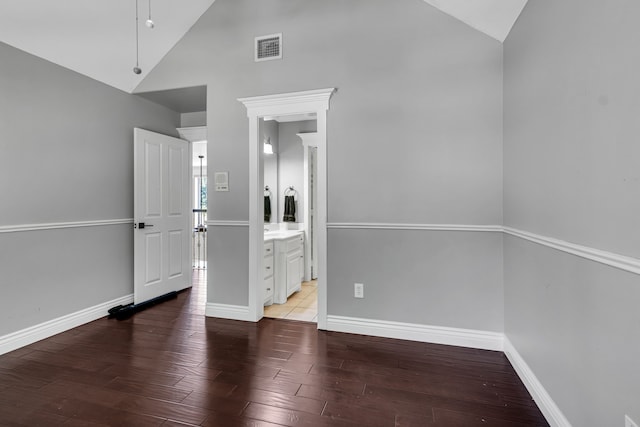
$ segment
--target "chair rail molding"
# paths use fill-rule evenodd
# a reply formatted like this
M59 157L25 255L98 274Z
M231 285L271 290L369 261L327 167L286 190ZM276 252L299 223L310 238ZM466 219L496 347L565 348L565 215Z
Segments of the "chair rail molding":
M326 228L335 229L372 229L395 230L416 230L439 231L465 231L488 232L503 232L503 227L499 225L478 225L456 224L417 224L395 223L329 223Z
M327 229L378 230L409 230L442 231L481 232L499 232L551 248L560 251L577 256L628 272L640 275L640 259L565 241L558 239L529 232L510 227L499 225L448 224L426 224L386 223L336 223L327 223Z
M111 219L86 221L64 222L50 223L24 224L0 226L0 233L6 233L59 229L90 227L114 225L127 224L133 224L133 218L126 218L124 219Z
M520 238L535 243L590 260L597 262L635 274L640 274L640 259L635 258L565 241L509 227L504 227L503 230L505 234Z
M250 224L249 221L241 221L221 220L210 220L205 223L209 226L231 227L249 227Z

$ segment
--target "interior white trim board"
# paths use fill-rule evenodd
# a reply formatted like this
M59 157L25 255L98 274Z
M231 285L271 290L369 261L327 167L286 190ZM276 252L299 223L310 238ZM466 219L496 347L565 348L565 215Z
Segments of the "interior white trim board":
M233 305L214 303L207 303L205 310L205 316L210 317L217 317L227 319L245 321L252 321L250 314L249 306L243 306Z
M509 227L504 227L504 233L539 244L577 256L594 261L632 273L640 274L640 259L630 257L569 242L524 231Z
M500 232L574 255L612 267L636 274L640 274L640 259L569 242L521 230L515 228L496 225L452 224L415 224L393 223L327 223L327 229L357 229L380 230L411 230L444 231L492 232Z
M133 218L126 218L124 219L114 219L85 221L65 222L51 223L29 224L20 224L16 225L0 226L0 233L22 232L31 231L73 228L101 226L127 224L133 224Z
M248 306L252 321L260 320L264 313L263 249L264 241L264 216L263 206L264 170L263 143L259 134L260 120L265 117L284 116L293 116L301 114L314 114L317 122L317 221L318 306L318 319L317 324L319 329L326 329L327 307L327 189L327 121L330 99L337 89L331 88L243 98L237 99L246 107L248 120L249 166L249 292Z
M240 221L220 220L209 220L206 225L215 226L240 227L248 227L249 225L249 221Z
M548 393L542 384L537 378L534 373L515 348L506 336L504 338L504 352L506 356L538 406L548 422L553 427L571 427L570 423Z
M0 337L0 355L14 350L60 333L84 324L98 319L107 315L109 309L115 306L129 304L133 302L133 294L132 294L103 303L32 326Z
M457 328L435 326L379 320L328 315L327 320L327 330L333 331L415 341L499 351L503 351L503 333L486 331Z
M442 231L465 231L488 232L503 232L503 227L499 225L479 225L457 224L414 224L392 223L329 223L326 228L335 229L374 229L397 230L419 230Z

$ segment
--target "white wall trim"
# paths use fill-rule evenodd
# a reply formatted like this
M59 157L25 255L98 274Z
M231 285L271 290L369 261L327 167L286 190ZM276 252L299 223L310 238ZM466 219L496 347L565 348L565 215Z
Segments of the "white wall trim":
M0 337L0 355L14 350L60 333L98 319L107 315L109 309L115 306L129 304L133 302L133 294L132 294L103 303L30 327Z
M327 330L333 331L407 340L491 350L503 351L503 333L495 332L435 326L378 320L328 315L327 320Z
M327 230L326 226L327 216L327 121L330 99L336 91L335 87L315 90L244 98L237 99L246 106L249 123L249 153L249 290L248 304L252 322L260 320L264 313L263 267L264 223L263 219L264 159L262 139L259 134L260 119L269 116L289 116L303 114L315 114L317 123L317 207L318 229L317 237L318 245L317 257L318 261L318 312L317 325L319 329L325 329L327 316Z
M216 220L209 220L211 221L207 221L207 225L214 226L240 227L249 227L249 221L238 221Z
M502 226L498 225L478 225L456 224L414 224L392 223L329 223L326 228L335 229L373 229L396 230L418 230L441 231L467 231L490 232L502 232L503 230Z
M571 425L534 373L515 348L506 336L504 338L504 352L518 375L531 395L546 419L552 427L571 427Z
M489 232L501 232L567 253L597 262L635 274L640 274L640 259L577 244L513 228L496 225L443 224L414 224L392 223L327 223L327 229L359 229L382 230L411 230Z
M630 257L581 245L576 244L557 239L528 232L509 227L504 227L504 232L507 234L571 254L594 261L632 273L640 274L640 259Z
M190 142L198 142L207 140L207 126L195 126L191 127L184 127L176 128L181 138Z
M133 224L133 218L127 218L123 219L100 220L88 221L65 222L53 223L27 224L0 226L0 233L22 232L57 229L76 228L101 226L127 224Z
M248 111L248 115L260 117L282 115L287 115L314 112L318 109L329 110L329 98L337 90L334 88L321 89L289 93L285 94L276 94L242 98L237 99L244 104ZM298 107L301 105L305 106L302 110Z
M210 317L215 317L234 320L247 321L254 321L250 315L250 311L248 306L243 306L223 304L213 303L207 303L205 310L205 316Z

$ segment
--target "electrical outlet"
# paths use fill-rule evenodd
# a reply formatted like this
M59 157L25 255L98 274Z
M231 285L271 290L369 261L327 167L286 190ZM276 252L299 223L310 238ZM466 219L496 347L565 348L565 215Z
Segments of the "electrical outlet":
M627 415L625 415L625 427L638 427L638 425Z
M364 298L364 285L361 283L354 283L354 297L357 298Z

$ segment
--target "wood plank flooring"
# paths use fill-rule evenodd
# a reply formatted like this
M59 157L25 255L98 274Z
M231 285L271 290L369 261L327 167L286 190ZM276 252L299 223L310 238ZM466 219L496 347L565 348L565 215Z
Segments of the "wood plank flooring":
M125 321L104 318L4 355L0 357L0 426L214 426L218 427L333 426L407 427L413 426L548 426L546 422L507 360L503 353L330 332L317 331L315 324L287 320L265 319L256 324L204 317L206 272L194 272L194 288Z

